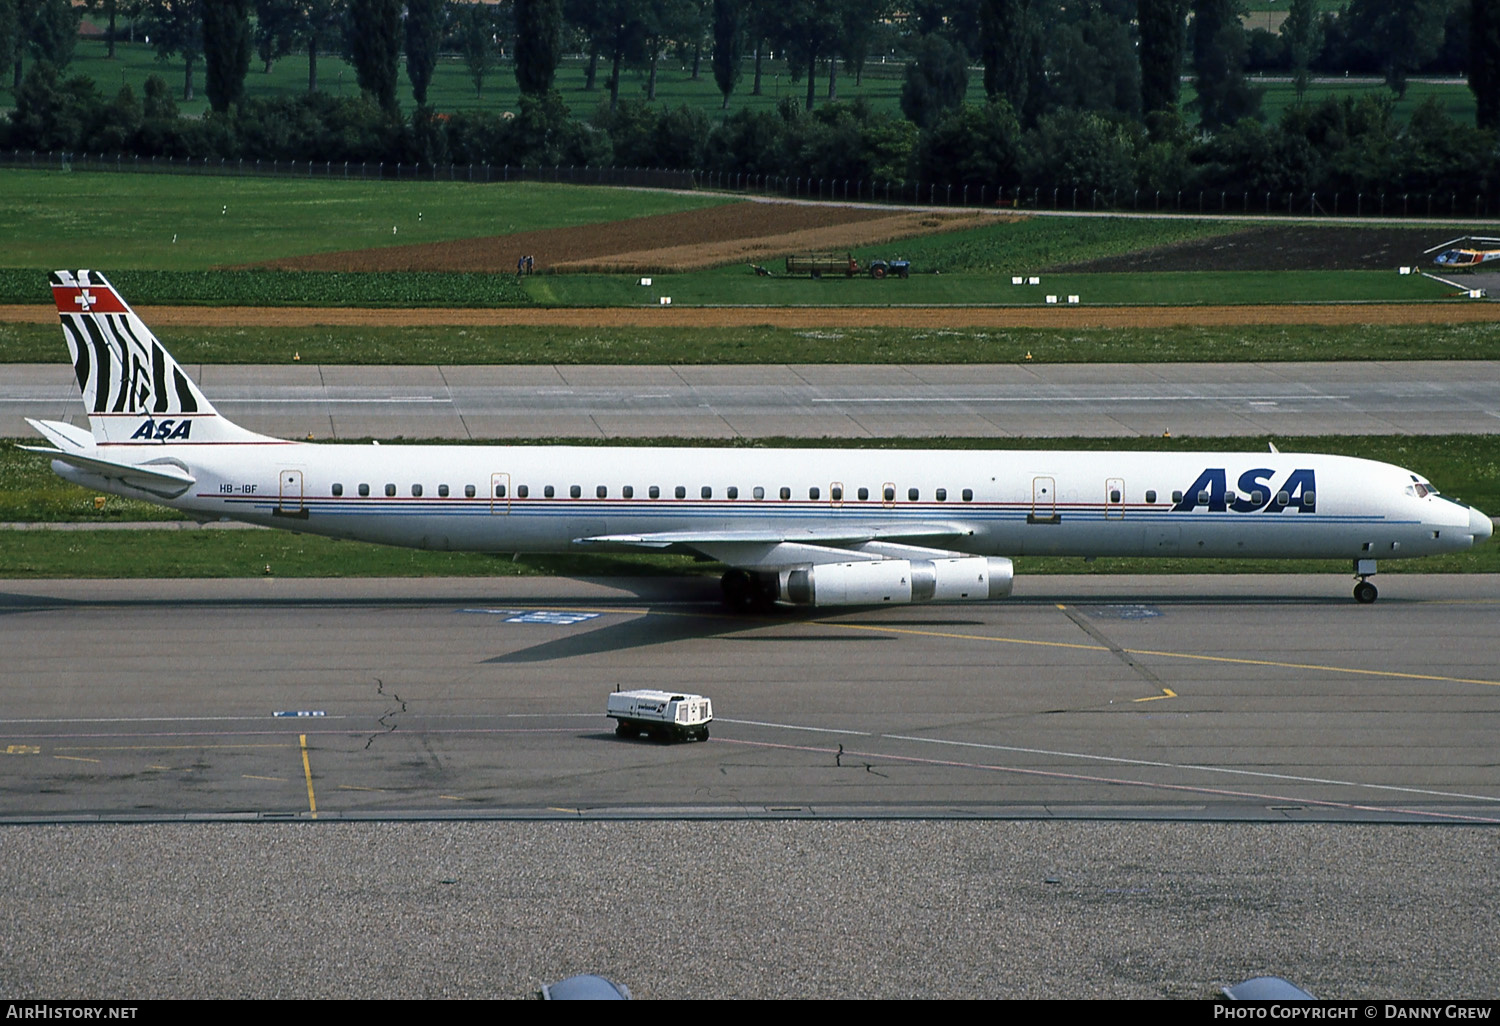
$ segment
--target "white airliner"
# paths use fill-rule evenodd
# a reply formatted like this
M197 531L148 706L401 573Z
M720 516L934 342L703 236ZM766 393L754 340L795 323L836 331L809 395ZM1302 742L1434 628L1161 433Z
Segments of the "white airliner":
M1393 465L1342 456L1282 453L1007 451L804 450L598 447L350 445L288 441L252 433L220 415L102 275L85 270L53 274L52 289L92 428L30 420L54 447L35 447L62 477L91 488L158 503L202 520L231 519L309 533L426 549L546 553L575 551L668 550L703 555L732 567L722 578L726 602L742 609L782 602L819 606L995 599L1010 593L1016 555L1340 558L1353 560L1356 600L1374 602L1376 558L1402 558L1464 550L1490 537L1493 523L1479 511L1443 497L1421 476Z

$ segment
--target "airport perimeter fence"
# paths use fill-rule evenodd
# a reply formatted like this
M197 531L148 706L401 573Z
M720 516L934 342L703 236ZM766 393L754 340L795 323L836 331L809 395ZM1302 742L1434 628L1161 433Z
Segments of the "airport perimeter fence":
M968 185L711 171L620 167L257 160L134 156L12 150L0 152L0 167L71 171L105 171L344 180L508 182L529 181L692 190L703 189L830 202L854 202L910 206L1108 213L1223 214L1341 218L1483 219L1500 214L1500 200L1478 193L1397 191L1308 193L1232 190L1106 190L1058 186L1016 185Z
M576 184L677 189L693 189L696 181L692 172L646 168L472 164L422 164L418 163L263 160L122 155L12 150L0 152L0 167L68 171L106 171L198 175L382 181L459 181L482 182L537 181Z
M1307 217L1346 217L1452 219L1483 218L1500 213L1500 203L1479 193L1464 196L1456 192L1409 192L1303 193L1238 190L1109 190L1056 186L1014 185L958 185L942 183L864 181L848 179L742 174L730 172L695 172L699 187L840 202L867 202L934 207L972 207L1067 212L1280 215Z

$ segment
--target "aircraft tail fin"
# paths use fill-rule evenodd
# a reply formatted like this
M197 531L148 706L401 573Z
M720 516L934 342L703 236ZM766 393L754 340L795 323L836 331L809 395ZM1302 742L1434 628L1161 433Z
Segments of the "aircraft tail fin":
M261 438L223 418L147 327L101 273L86 270L53 272L50 284L94 437L97 444L117 443L241 441Z

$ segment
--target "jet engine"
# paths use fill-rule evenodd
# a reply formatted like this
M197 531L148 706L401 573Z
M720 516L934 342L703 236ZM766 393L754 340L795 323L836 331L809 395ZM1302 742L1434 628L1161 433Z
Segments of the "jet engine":
M894 559L821 564L788 572L782 595L793 604L816 606L899 604L933 601L982 601L1009 596L1013 582L1013 562L1000 557L956 557L925 560Z

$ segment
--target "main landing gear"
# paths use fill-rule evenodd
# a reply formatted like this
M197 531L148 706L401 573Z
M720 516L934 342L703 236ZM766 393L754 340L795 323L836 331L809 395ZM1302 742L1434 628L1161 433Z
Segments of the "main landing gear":
M752 572L739 569L731 569L720 578L724 604L732 611L743 613L747 612L764 613L772 609L779 595L779 575L775 573Z
M1365 559L1355 559L1354 564L1355 574L1359 579L1353 590L1353 596L1359 604L1370 604L1375 602L1378 596L1378 591L1375 585L1369 582L1368 578L1376 573L1376 565L1375 560Z

